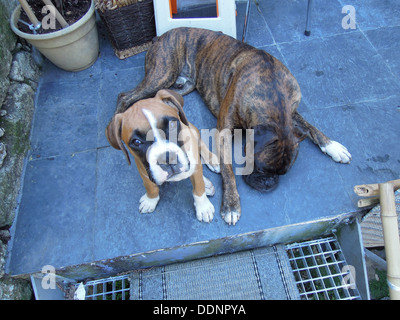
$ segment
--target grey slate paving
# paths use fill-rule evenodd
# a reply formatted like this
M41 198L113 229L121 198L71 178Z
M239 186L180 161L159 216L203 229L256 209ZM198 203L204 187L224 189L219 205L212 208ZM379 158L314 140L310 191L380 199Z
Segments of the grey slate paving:
M101 55L92 67L78 73L71 73L60 70L46 62L36 98L36 109L31 138L31 149L28 155L17 219L13 228L12 248L9 255L8 271L13 274L40 271L44 265L49 264L60 267L188 244L319 219L358 210L352 187L357 184L381 182L400 178L400 149L398 145L400 114L398 107L400 103L399 51L400 25L399 5L397 1L364 0L315 2L310 38L303 36L307 1L289 1L261 0L259 13L252 2L247 38L248 42L269 52L283 61L296 77L302 89L303 99L299 108L304 117L332 138L346 145L354 157L350 165L337 164L323 154L308 139L301 144L299 156L293 167L281 180L277 189L270 193L260 193L247 186L239 175L237 179L243 214L236 227L230 227L220 218L219 211L222 193L220 176L204 168L205 175L212 180L218 191L211 199L216 209L215 219L209 224L200 223L195 219L190 180L163 185L161 189L161 199L154 214L139 215L138 202L145 191L135 166L128 166L122 153L110 147L104 135L105 128L113 114L118 94L137 86L144 74L145 52L122 61L116 58L100 24ZM200 129L215 128L216 120L206 108L196 91L184 97L186 117ZM357 30L342 30L341 25L341 9L347 3L356 7Z
M395 26L393 27L386 27L372 30L365 32L368 39L382 57L394 75L398 80L400 76L400 57L398 53L400 50L400 26Z
M400 3L397 1L389 1L371 0L367 1L359 0L355 0L351 2L355 8L357 13L356 17L356 21L359 26L362 30L377 29L381 27L396 26L400 25ZM339 1L344 5L346 4L343 0Z
M34 272L45 265L54 263L56 259L58 265L75 264L93 259L92 246L95 206L94 191L96 187L96 152L91 151L70 155L65 155L39 160L31 160L27 165L24 183L23 196L15 228L16 232L13 243L12 258L13 269L25 272Z
M97 89L99 85L99 79L87 79L83 87L82 83L76 81L63 83L57 82L49 82L41 87L37 101L37 103L41 107L36 109L35 120L31 138L31 156L35 158L53 156L72 153L97 148L97 107L100 103Z
M324 38L332 35L344 33L346 31L341 28L341 21L343 16L341 12L342 5L337 1L314 1L311 19L312 24L310 37L305 37L303 33L305 25L307 8L307 1L301 1L284 0L280 1L259 1L259 7L262 13L253 9L254 16L262 15L268 26L276 43L308 41L317 38ZM293 32L294 29L298 32Z
M299 82L305 102L309 109L315 109L348 104L352 102L376 100L399 94L400 90L399 83L383 59L361 32L351 32L347 34L335 35L328 38L318 39L297 43L281 44L281 51L286 58L288 66ZM299 60L299 56L304 57Z

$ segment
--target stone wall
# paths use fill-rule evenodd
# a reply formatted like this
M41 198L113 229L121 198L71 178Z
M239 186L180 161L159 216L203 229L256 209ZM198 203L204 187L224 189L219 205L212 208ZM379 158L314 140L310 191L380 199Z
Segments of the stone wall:
M5 265L8 249L8 243L11 237L10 230L14 220L21 183L21 177L25 155L29 148L29 137L34 108L34 98L39 79L41 59L40 54L32 53L32 48L22 40L15 36L9 25L9 19L13 10L18 2L17 0L0 0L0 126L0 259L0 300L32 299L32 292L30 281L12 278L5 273Z

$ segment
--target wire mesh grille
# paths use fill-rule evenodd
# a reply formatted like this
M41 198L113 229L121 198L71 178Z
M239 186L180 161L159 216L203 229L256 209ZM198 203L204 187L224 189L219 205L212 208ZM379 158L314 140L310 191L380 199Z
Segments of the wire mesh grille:
M352 274L353 267L347 264L338 242L334 237L321 239L287 245L286 248L297 286L299 290L301 299L306 300L338 300L361 299L355 284L354 278Z
M86 293L85 300L129 300L130 294L130 290L129 275L122 275L124 276L119 276L89 281L85 285L85 289ZM78 287L79 283L75 285Z

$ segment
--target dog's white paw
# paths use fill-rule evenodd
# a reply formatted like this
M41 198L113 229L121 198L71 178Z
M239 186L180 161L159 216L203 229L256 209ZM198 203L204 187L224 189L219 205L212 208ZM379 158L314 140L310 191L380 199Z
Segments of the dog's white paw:
M241 215L240 212L235 211L231 211L222 216L222 217L226 223L228 223L230 225L235 225L238 221Z
M351 155L345 146L335 141L332 141L325 146L326 147L321 147L322 152L323 152L329 155L335 162L346 163L350 163L351 159L352 159Z
M196 212L196 216L199 221L203 221L208 223L212 221L213 219L215 210L213 205L209 200L205 192L202 196L197 196L193 194L194 200L194 204Z
M147 193L143 195L140 200L139 209L140 213L150 213L154 211L157 205L160 198L158 195L156 198L148 198Z
M213 172L216 173L220 173L221 169L220 170L220 166L221 165L217 164L206 163L207 167Z
M203 158L204 161L204 162L211 171L215 173L220 173L221 170L218 157L213 153L210 150L208 154L208 159ZM203 157L203 155L201 156Z
M215 188L211 181L207 178L204 175L203 178L205 185L205 192L207 196L213 196L215 193Z

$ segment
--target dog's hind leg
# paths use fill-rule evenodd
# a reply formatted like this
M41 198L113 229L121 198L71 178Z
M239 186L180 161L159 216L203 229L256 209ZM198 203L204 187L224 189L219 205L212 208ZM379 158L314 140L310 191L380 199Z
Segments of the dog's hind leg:
M135 88L129 91L120 93L118 97L117 106L115 113L122 113L128 109L132 105L139 100L149 98L154 96L159 90L171 87L175 80L176 75L173 73L166 73L160 77L157 72L153 70L149 70L145 77L139 85Z
M200 150L201 158L202 158L204 162L211 171L215 173L220 173L220 166L218 157L214 153L210 151L206 144L205 144L201 138L199 138L200 140Z
M207 196L213 196L215 193L215 188L213 184L209 179L204 176L203 175L203 179L205 184L205 191Z
M117 106L115 113L122 113L134 103L142 99L153 97L160 89L167 89L174 85L179 75L179 61L175 52L165 52L166 49L163 46L163 41L155 41L149 49L146 55L145 64L145 77L137 87L129 91L120 93L118 97Z
M293 115L293 122L295 134L300 141L304 140L307 136L314 144L318 145L321 151L329 155L335 162L346 163L350 163L351 159L351 155L345 146L329 138L319 130L310 124L296 111L295 111Z
M170 89L171 89L182 95L185 95L193 91L195 87L195 86L194 82L189 78L185 76L181 75L179 75L176 81Z

